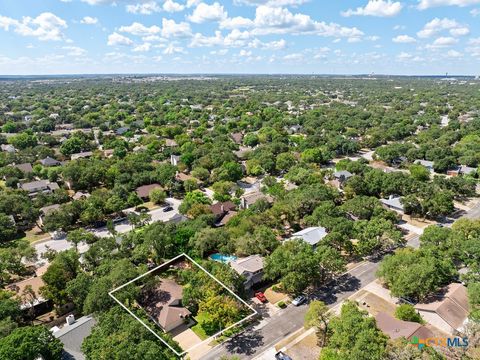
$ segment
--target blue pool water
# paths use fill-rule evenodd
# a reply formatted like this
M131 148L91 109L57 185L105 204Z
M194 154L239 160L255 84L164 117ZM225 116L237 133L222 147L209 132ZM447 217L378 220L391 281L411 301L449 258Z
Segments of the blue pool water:
M237 259L237 257L232 255L225 255L220 253L217 253L210 255L210 259L212 259L212 260L224 263L229 263L227 262L233 261Z

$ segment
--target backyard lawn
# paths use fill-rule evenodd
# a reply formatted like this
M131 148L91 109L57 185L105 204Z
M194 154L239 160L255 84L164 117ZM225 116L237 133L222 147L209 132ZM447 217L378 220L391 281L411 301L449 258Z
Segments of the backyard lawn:
M201 326L201 324L202 320L206 319L206 314L204 313L199 313L194 319L196 320L197 324L192 327L191 328L192 332L193 330L197 336L199 336L200 339L203 340L207 339L209 337Z

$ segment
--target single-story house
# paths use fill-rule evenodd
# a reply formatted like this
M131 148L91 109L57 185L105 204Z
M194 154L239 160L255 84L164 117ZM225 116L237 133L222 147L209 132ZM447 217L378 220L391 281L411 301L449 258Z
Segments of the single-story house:
M194 180L197 184L201 182L200 180L188 174L182 173L183 172L178 172L175 177L176 180L183 183L184 182L188 180Z
M77 191L72 197L73 200L80 200L85 199L91 196L88 192Z
M263 199L272 204L273 200L273 199L270 195L266 195L259 191L255 191L247 194L244 194L240 199L240 207L243 209L247 209L258 201Z
M414 322L399 320L384 312L379 312L375 317L377 327L391 339L394 340L398 338L403 337L409 340L415 336L422 339L433 337L434 335L432 331L421 324Z
M16 151L15 147L9 144L1 144L0 147L2 151L10 153L15 153Z
M415 308L427 322L448 334L454 334L458 331L461 331L468 320L468 317L470 310L468 298L467 289L464 285L457 283L452 283L442 290L442 292L431 297L426 302L416 304Z
M414 161L414 164L421 165L425 167L432 173L434 172L434 163L433 161L429 161L420 159L418 159Z
M84 158L88 158L92 156L93 154L93 152L91 151L85 151L87 152L82 152L74 154L71 155L71 160L74 160Z
M60 188L56 182L52 182L45 180L38 180L40 181L36 181L20 184L18 185L21 189L28 192L30 196L34 197L35 196L40 192L45 193L49 193Z
M121 127L119 128L115 131L116 135L123 135L130 130L128 127Z
M85 338L89 336L91 333L96 321L91 315L85 316L75 320L72 314L67 317L67 323L63 327L59 329L55 327L52 330L54 336L63 343L63 349L62 360L85 360L86 358L81 350L81 346Z
M178 145L176 141L171 139L165 139L165 146L168 147L177 147Z
M233 141L237 144L241 144L243 140L243 134L240 132L236 132L238 133L231 133L230 135Z
M46 167L57 166L61 165L61 162L48 156L46 158L42 159L39 161L42 166Z
M380 202L386 206L388 208L395 211L402 213L404 212L404 207L400 200L401 200L401 197L397 197L393 195L390 195L388 199L380 199Z
M477 173L477 169L475 168L464 165L461 165L460 168L460 174L467 175L475 175Z
M137 187L135 191L139 198L140 198L144 200L148 199L149 197L150 192L155 189L159 189L163 190L163 188L160 184L156 183L153 184L145 185Z
M337 180L342 184L354 175L349 172L350 171L343 170L342 171L338 171L333 174L333 177Z
M240 275L244 276L246 280L244 284L246 289L250 289L254 285L261 282L263 277L263 269L264 265L263 262L263 258L259 255L252 255L247 257L234 260L229 262L229 265Z
M9 285L5 288L15 293L21 299L20 308L25 311L33 309L36 316L46 313L52 309L52 303L47 299L43 298L40 292L40 288L44 286L45 284L41 276L35 276ZM33 296L22 296L28 288L31 288Z
M33 168L31 164L29 163L21 163L23 164L12 165L15 167L20 170L25 174L29 174L33 172Z
M43 226L43 223L44 217L51 213L52 213L57 210L60 209L61 205L57 204L53 204L53 205L46 206L41 208L40 210L40 214L39 219L38 221L40 226Z
M160 282L155 289L149 291L141 300L141 304L156 323L166 332L173 330L185 323L186 319L190 318L191 312L182 306L183 287L176 283L174 280L162 278Z
M292 235L288 240L302 239L303 240L312 246L316 246L327 234L327 230L323 227L309 227L293 234Z

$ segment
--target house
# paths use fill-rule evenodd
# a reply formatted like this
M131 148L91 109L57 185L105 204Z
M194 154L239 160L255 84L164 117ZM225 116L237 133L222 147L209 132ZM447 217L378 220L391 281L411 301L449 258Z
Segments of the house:
M177 147L178 145L175 140L169 139L165 139L165 146L168 147Z
M60 209L60 205L58 204L54 204L52 205L51 205L40 208L40 216L38 221L41 228L42 225L43 227L43 221L45 217L46 216L55 211Z
M42 276L35 276L30 278L29 278L6 286L6 289L11 291L15 293L20 299L20 306L21 310L29 311L33 311L36 316L46 313L51 310L52 306L52 302L42 297L39 289L45 285L41 277ZM31 289L31 292L28 290ZM27 292L29 293L27 296Z
M123 135L130 130L129 129L128 127L121 127L119 128L115 131L116 135L120 135L119 136Z
M470 175L474 176L477 172L477 169L472 167L464 166L466 165L461 165L460 168L460 174L465 175Z
M41 165L45 167L57 166L61 165L61 162L48 156L45 158L40 160Z
M332 184L333 185L338 188L342 188L345 182L353 176L349 171L343 170L341 171L337 171L333 173L333 178L335 179L331 182Z
M326 228L322 227L309 227L293 234L292 235L288 240L290 240L301 239L306 242L312 246L316 246L327 234Z
M384 333L388 336L393 340L403 337L409 340L414 337L422 339L430 338L434 336L433 332L421 324L414 322L399 320L384 312L379 312L375 317L377 327Z
M426 302L416 304L415 308L424 319L432 325L448 334L454 334L458 331L461 331L468 320L468 316L470 311L468 298L467 289L464 285L457 283L452 283L442 290L442 292L431 297Z
M418 159L414 161L414 164L421 165L425 167L432 173L434 172L434 162L432 161L430 161Z
M45 180L38 180L40 181L36 181L20 184L18 185L21 189L27 192L28 192L29 196L33 197L37 195L39 193L49 193L60 188L56 182L52 182Z
M88 192L77 191L72 197L73 200L82 200L87 198L91 196Z
M71 160L75 160L83 158L88 158L92 156L93 154L93 152L91 151L85 151L87 152L82 152L74 154L71 155Z
M229 264L238 274L244 276L246 280L245 280L244 284L246 289L249 289L256 284L261 283L263 276L263 258L259 255L252 255L250 256L230 261Z
M185 323L191 314L190 311L182 306L182 302L183 290L182 286L178 285L174 280L162 278L160 283L152 290L145 293L141 301L142 305L157 324L166 332L171 331Z
M147 149L147 147L142 145L140 146L136 146L131 150L136 153L146 151Z
M229 201L225 201L227 202L218 202L214 204L209 207L215 217L215 225L218 226L222 226L226 224L222 222L223 218L227 216L230 212L234 212L236 215L235 208L236 210L236 206L233 202Z
M219 227L226 225L230 219L231 219L238 214L238 212L233 210L230 210L215 224L218 228Z
M67 316L66 324L60 329L56 327L52 328L52 330L54 337L61 341L63 345L63 349L62 360L84 360L86 359L81 350L81 346L85 338L89 336L91 333L96 321L91 315L84 316L76 320L73 315Z
M243 134L240 132L236 132L238 133L233 133L229 135L236 144L241 144L243 140Z
M23 164L12 165L15 167L20 170L25 174L29 174L33 172L33 169L31 164L29 163L21 163Z
M108 158L112 157L114 154L114 149L105 149L107 150L103 150L103 155Z
M198 183L202 182L201 181L190 175L184 173L178 172L175 177L176 180L183 183L184 182L188 180L193 180Z
M380 202L386 206L388 208L395 211L402 213L404 212L404 208L402 203L401 202L401 197L397 197L393 195L390 195L388 199L380 199Z
M149 199L149 195L151 191L155 189L159 189L163 190L162 186L159 184L155 183L153 184L145 185L137 187L135 191L136 191L137 196L143 200L145 200Z
M1 144L0 147L2 151L10 153L15 153L16 151L15 147L9 144Z
M171 165L176 166L177 166L180 161L180 156L176 155L171 155L170 160Z
M249 193L242 196L240 200L240 207L243 209L247 209L251 206L253 205L260 200L264 200L272 204L273 200L273 199L270 195L266 195L259 191L255 191L250 193Z
M303 129L303 127L302 126L297 124L298 125L293 125L287 128L287 133L291 135L294 134L296 134L302 131Z

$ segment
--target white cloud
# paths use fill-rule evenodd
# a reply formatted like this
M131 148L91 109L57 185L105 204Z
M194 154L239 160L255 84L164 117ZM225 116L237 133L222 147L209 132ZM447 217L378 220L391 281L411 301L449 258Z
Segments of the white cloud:
M131 25L127 26L121 26L118 31L122 32L129 33L133 35L142 36L152 35L160 33L161 31L160 27L154 25L150 27L148 27L138 22L133 22Z
M480 0L419 0L418 8L421 10L430 9L428 8L443 6L456 6L463 7L480 3Z
M170 43L165 49L163 52L163 54L170 55L177 54L175 53L180 53L184 54L186 53L184 49L182 47L178 47L176 46L172 43Z
M452 58L459 58L463 57L463 54L455 50L449 50L446 54L447 57Z
M183 38L192 36L192 31L189 23L185 22L176 23L174 20L170 19L162 18L162 28L161 33L163 37L171 38L170 37Z
M254 22L255 28L253 31L254 35L283 34L289 33L298 35L303 34L313 34L321 36L342 37L358 37L363 36L363 32L356 28L343 27L335 23L328 23L315 21L310 16L300 13L294 14L285 8L262 6L256 8L256 14Z
M151 46L151 44L147 42L146 42L143 44L139 45L135 47L134 47L132 51L137 52L146 52L150 50Z
M243 32L237 29L235 29L225 36L224 43L225 46L237 47L246 46L247 40L251 39L252 35L247 31L243 31Z
M470 44L468 45L476 45L480 46L480 37L476 38L471 38L468 43Z
M175 2L172 0L166 0L163 5L163 9L167 12L171 12L170 13L183 11L185 8L185 6L176 2Z
M67 22L50 12L43 12L35 18L27 17L23 17L21 21L11 18L3 16L0 16L0 27L7 31L12 27L15 32L23 36L30 36L38 38L40 40L45 41L50 40L55 41L66 40L65 36L61 30L67 28Z
M237 5L242 5L257 6L261 5L278 6L298 6L306 3L310 1L311 0L234 0L234 4Z
M80 23L88 25L93 25L98 23L98 19L94 17L86 16L80 21Z
M241 51L240 49L239 56L244 57L250 57L252 55L252 51L243 49Z
M341 12L341 15L345 17L356 16L354 15L361 16L389 17L397 16L401 11L404 6L399 2L394 2L390 0L385 1L383 0L370 0L365 7L359 7L354 10L349 8L347 11Z
M252 48L256 48L273 51L285 49L287 44L287 42L283 39L276 41L267 42L263 42L258 39L255 39L249 43L248 46Z
M293 53L284 56L283 59L287 61L299 61L304 59L304 55L300 53Z
M201 0L187 0L186 7L188 8L192 8L190 7L197 6L200 2L201 4Z
M130 13L137 14L149 15L155 12L159 12L161 11L161 7L159 5L156 1L149 1L143 3L131 4L126 6L126 11Z
M480 9L476 8L478 9L472 9L470 12L470 14L474 17L476 17L480 15Z
M427 48L435 49L440 48L448 47L456 44L457 42L458 44L458 40L452 37L438 37L431 45L427 45Z
M196 33L193 37L191 41L189 46L192 47L204 47L219 46L223 45L224 41L224 39L220 31L216 31L215 36L211 37L206 36L200 33Z
M112 46L116 46L121 45L128 46L133 44L133 41L127 37L117 33L116 31L108 36L108 40L107 45Z
M85 49L75 46L65 46L61 48L65 50L69 50L68 51L67 55L74 56L82 56L86 55L87 51Z
M238 17L230 18L226 18L220 22L220 28L230 29L249 28L253 27L254 25L254 21L248 18L237 16Z
M444 19L435 18L426 24L421 31L417 32L417 36L421 38L427 38L437 34L443 31L448 30L452 36L460 36L465 35L469 33L468 27L463 25L459 23L454 19L442 18Z
M202 2L196 7L192 14L187 18L192 22L200 24L206 22L221 21L227 18L228 15L223 6L216 2L211 5Z
M393 42L398 43L412 43L416 42L415 38L412 37L408 35L398 35L392 39Z

